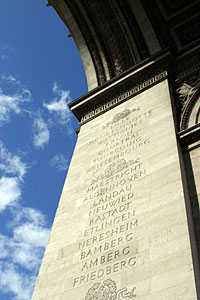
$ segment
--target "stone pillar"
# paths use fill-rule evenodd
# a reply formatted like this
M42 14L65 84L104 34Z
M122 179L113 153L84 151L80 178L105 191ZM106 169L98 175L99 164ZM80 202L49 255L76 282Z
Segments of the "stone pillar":
M197 300L194 265L197 258L194 254L196 245L190 246L193 238L193 229L188 220L191 216L190 209L185 207L188 201L184 176L182 170L176 136L174 117L168 79L166 72L157 77L153 77L131 89L127 89L126 78L116 85L125 93L116 94L113 86L101 92L107 104L95 109L84 117L76 146L62 194L32 300L121 300L125 298L143 300ZM99 96L97 91L90 103L96 103ZM113 95L113 100L109 104L110 90ZM129 81L134 86L136 82L129 77ZM89 96L84 103L88 102Z

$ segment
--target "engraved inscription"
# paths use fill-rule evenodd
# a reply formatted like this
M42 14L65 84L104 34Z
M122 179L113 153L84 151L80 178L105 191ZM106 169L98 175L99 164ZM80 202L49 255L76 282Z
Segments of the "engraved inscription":
M89 145L93 150L94 155L91 158L89 167L86 169L86 173L90 180L81 200L83 205L87 205L88 211L87 216L87 220L79 238L78 247L77 260L79 263L79 272L73 279L73 287L76 288L88 283L95 282L86 295L85 300L105 300L110 300L136 297L135 291L136 287L129 293L126 288L117 290L115 281L105 278L107 277L111 278L117 274L125 272L130 269L134 269L137 265L138 245L138 237L135 236L140 224L139 216L136 203L137 193L136 183L146 176L147 170L143 158L142 152L137 151L148 146L151 142L150 138L144 135L142 128L147 125L152 115L152 110L141 112L140 106L135 106L118 112L107 124L103 124L100 133L94 139L89 141ZM112 285L113 289L109 290Z

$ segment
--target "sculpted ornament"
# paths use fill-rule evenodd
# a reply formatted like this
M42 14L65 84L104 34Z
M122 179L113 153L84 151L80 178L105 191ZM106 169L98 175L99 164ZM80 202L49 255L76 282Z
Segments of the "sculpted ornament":
M199 121L199 114L200 108L197 107L199 107L200 83L200 71L199 73L194 75L187 79L187 82L183 82L176 91L178 93L180 102L181 103L180 124L180 129L183 130L187 128L189 123L188 123L191 119L191 115L194 120L190 121L193 125L198 123ZM195 110L192 114L192 111L195 106Z
M131 110L129 109L126 109L119 113L114 116L112 122L109 123L115 123L122 119L126 118L127 116L136 111L139 111L140 109L140 107L137 107Z
M123 159L119 159L115 162L112 163L105 169L104 174L100 174L97 178L93 178L91 184L92 185L98 182L110 177L119 172L120 172L125 169L133 165L138 164L140 163L140 159L138 158L134 160L125 161L127 160Z
M128 293L127 288L124 288L117 290L116 282L110 279L106 279L103 283L95 283L88 291L86 295L85 300L118 300L126 298L131 298L136 297L135 291L136 287L134 287L130 293L129 291Z
M121 119L125 118L132 112L128 109L125 109L125 110L117 114L113 119L113 123L117 122Z
M122 119L126 118L127 117L132 113L140 110L140 107L136 107L136 108L131 109L133 110L127 109L126 109L121 112L117 114L113 117L112 121L111 121L106 124L107 125L102 128L104 129L108 127L106 126L113 125L111 124L116 123Z
M128 165L126 161L127 160L121 159L120 159L115 162L114 162L107 167L105 171L105 177L109 177L114 175L114 174L119 172L123 170L123 169L128 167ZM131 162L130 163L131 165Z
M188 103L194 94L200 86L200 80L199 76L192 76L187 82L182 83L176 91L179 96L179 99L181 103L182 107L183 109L185 105L187 103Z

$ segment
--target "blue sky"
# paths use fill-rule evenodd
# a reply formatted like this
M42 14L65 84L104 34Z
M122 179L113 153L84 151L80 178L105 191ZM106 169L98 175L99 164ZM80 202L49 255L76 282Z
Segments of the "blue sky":
M74 129L78 127L78 123L67 107L67 103L87 92L87 86L84 70L77 50L72 38L67 38L68 30L52 8L45 6L46 1L36 0L2 0L0 12L0 146L0 300L31 300L31 295L55 213L76 140Z

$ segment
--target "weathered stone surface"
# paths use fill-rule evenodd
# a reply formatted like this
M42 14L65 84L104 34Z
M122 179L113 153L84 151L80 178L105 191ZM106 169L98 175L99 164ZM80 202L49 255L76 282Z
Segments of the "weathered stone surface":
M165 299L170 300L193 300L198 299L196 294L193 265L189 233L186 211L182 177L169 91L168 82L165 80L158 84L83 125L80 132L68 175L64 187L50 237L32 300L97 300L110 300L128 298L132 299L149 300Z

